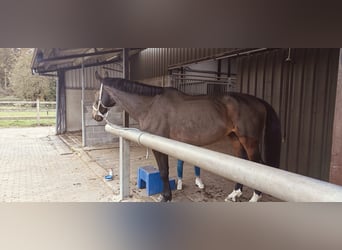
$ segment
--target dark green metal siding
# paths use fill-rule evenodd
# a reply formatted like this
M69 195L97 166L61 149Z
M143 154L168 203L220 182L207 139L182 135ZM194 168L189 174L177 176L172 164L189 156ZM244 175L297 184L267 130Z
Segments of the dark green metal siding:
M217 48L150 48L142 51L136 55L131 58L131 79L135 79L135 80L151 78L166 75L168 74L168 66L183 63L220 54L226 52L232 51L237 49Z
M290 171L319 179L328 180L329 174L332 139L332 130L336 90L337 72L339 49L291 49L290 60L286 60L288 56L288 49L275 49L267 51L236 57L238 91L255 95L271 103L281 119L283 138L281 158L281 168ZM168 75L168 66L206 58L223 53L231 52L236 49L226 49L176 48L151 48L143 51L131 59L131 78L137 80Z
M336 90L338 57L339 49L291 49L290 61L285 60L289 55L287 49L280 49L238 58L238 73L237 80L241 92L252 94L270 102L280 116L282 126L283 140L281 158L281 168L290 171L320 179L328 180L329 174L334 110Z

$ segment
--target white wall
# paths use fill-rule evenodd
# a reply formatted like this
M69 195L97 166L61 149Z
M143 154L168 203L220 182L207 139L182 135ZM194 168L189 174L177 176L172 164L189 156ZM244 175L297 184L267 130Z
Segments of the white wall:
M66 114L66 127L67 131L78 131L82 129L82 114L81 103L82 91L79 89L66 89L66 107L67 105ZM85 90L85 101L88 102L92 102L94 98L94 96L95 90Z

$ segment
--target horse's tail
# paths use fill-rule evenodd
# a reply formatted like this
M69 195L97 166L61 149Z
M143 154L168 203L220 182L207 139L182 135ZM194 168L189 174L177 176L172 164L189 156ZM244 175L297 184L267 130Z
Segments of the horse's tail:
M266 123L265 125L263 146L264 150L264 160L265 164L274 167L278 168L280 164L281 142L281 128L280 121L275 111L270 104L264 102L264 104L266 108L267 113L266 118Z

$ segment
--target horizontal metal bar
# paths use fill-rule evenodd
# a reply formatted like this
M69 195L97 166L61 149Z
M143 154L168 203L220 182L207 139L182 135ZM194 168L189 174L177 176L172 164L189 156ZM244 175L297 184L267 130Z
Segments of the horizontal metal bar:
M211 71L203 70L199 70L191 69L190 67L186 67L185 66L184 71L188 73L188 72L197 73L209 74L213 74L218 75L216 74L225 75L226 77L235 76L236 76L236 74L232 74L231 72L231 74L223 72ZM172 74L174 74L173 72Z
M202 75L188 74L176 73L172 73L172 76L181 76L185 77L182 79L186 79L186 77L196 77L203 78L216 79L226 80L230 79L226 76L212 76Z
M106 131L171 156L199 166L204 169L218 175L261 191L268 194L285 201L306 202L331 202L342 201L342 187L334 184L282 170L274 168L221 153L215 152L204 148L198 147L144 132L133 128L124 128L112 124L104 126Z
M219 73L216 71L200 70L191 69L190 67L184 67L184 71L187 72L197 73L208 74L212 74L216 75ZM220 72L220 75L224 75L228 76L228 73L222 72Z
M108 67L103 66L103 69L105 69L117 72L121 73L124 71L120 70L119 70Z
M207 61L211 61L218 60L218 58L221 58L225 56L234 54L235 55L240 54L244 52L255 50L257 48L249 48L247 49L234 49L228 52L221 53L213 56L207 56L200 58L184 62L171 65L168 66L168 70L173 70L188 66L193 64L196 63Z
M173 80L178 81L185 81L183 82L191 81L197 81L203 83L207 82L216 83L226 84L233 83L232 81L228 80L217 80L211 79L195 78L184 78L174 77ZM189 82L191 83L193 82Z
M234 54L230 54L222 56L216 58L216 60L219 60L229 58L236 57L244 55L249 55L255 53L265 51L269 49L267 48L258 48L260 49L256 49L243 52L239 52Z

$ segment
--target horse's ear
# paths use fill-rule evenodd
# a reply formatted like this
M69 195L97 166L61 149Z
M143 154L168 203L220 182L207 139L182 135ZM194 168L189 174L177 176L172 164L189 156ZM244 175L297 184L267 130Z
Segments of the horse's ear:
M109 78L109 74L108 71L105 71L105 77L108 78Z
M104 80L103 79L96 70L95 75L96 79L100 81Z

